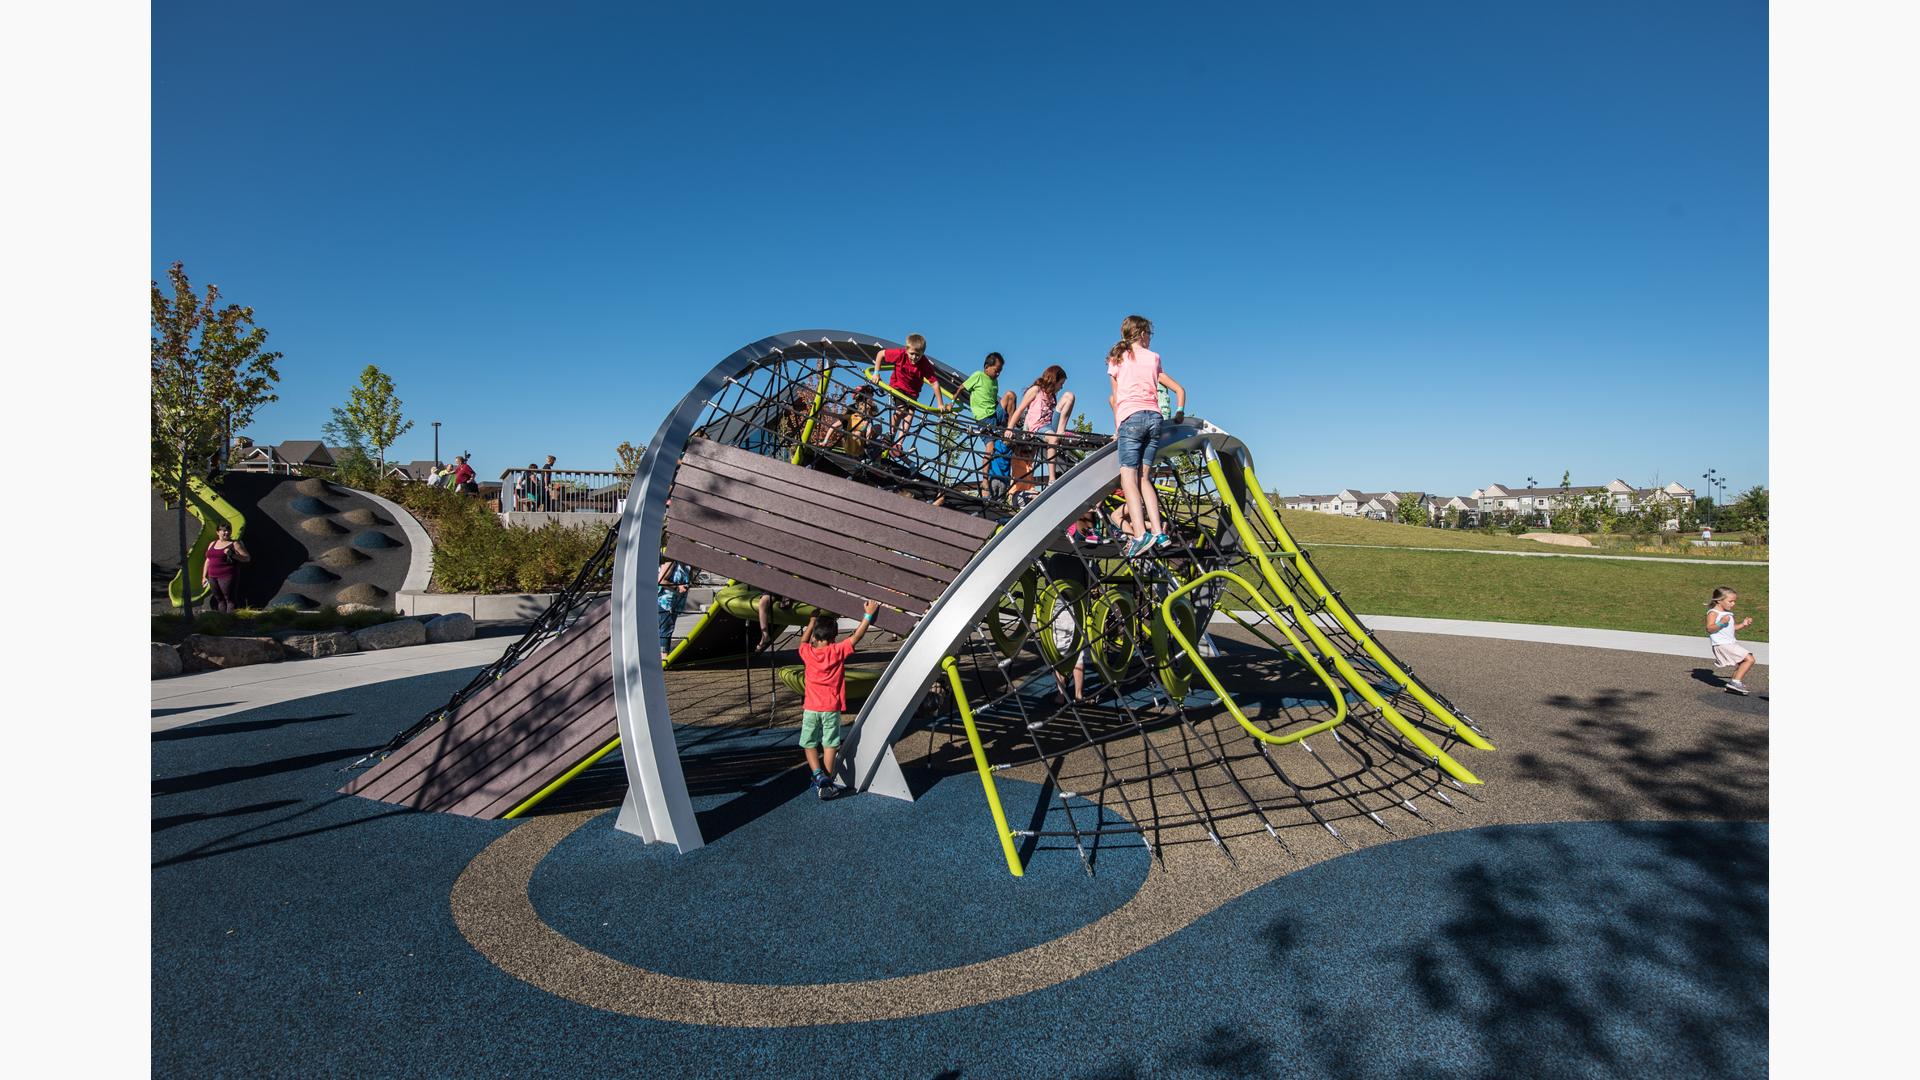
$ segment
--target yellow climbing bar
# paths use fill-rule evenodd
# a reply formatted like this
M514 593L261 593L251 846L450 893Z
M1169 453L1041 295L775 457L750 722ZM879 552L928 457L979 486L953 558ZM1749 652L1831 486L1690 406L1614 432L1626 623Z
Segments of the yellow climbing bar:
M812 433L818 416L823 406L833 369L833 365L830 359L823 359L820 382L816 390L816 395L791 458L791 464L800 465L805 451L810 446Z
M949 406L928 405L917 398L908 396L879 377L879 366L876 364L865 369L862 374L868 381L878 386L900 401L930 413L943 413L953 411L957 408L957 397L955 405ZM932 382L944 394L944 387L940 387L937 380L930 378L926 381Z
M952 656L942 659L942 666L948 677L994 822L997 834L1010 871L1016 878L1024 875L1011 830L1008 826L997 790L961 680L957 664Z
M1358 640L1369 655L1389 677L1409 692L1429 713L1445 722L1469 745L1480 750L1492 751L1497 748L1442 704L1420 683L1395 663L1351 613L1340 598L1334 596L1282 524L1249 464L1243 467L1247 490L1261 516L1302 578L1344 629Z
M1346 718L1348 710L1345 696L1330 676L1285 625L1278 613L1252 585L1238 575L1223 569L1207 572L1171 592L1161 603L1162 617L1168 630L1185 651L1189 660L1212 688L1242 728L1258 740L1271 745L1290 744L1340 725ZM1282 632L1328 689L1335 703L1335 715L1330 719L1300 730L1277 736L1260 728L1248 718L1214 675L1195 647L1181 632L1173 615L1172 606L1177 599L1214 578L1224 578L1235 583L1267 614L1273 625Z
M1443 751L1393 707L1370 682L1358 673L1305 612L1298 600L1279 577L1250 527L1236 500L1230 497L1231 490L1217 457L1209 454L1207 466L1234 528L1256 561L1267 584L1293 610L1296 625L1304 631L1322 655L1331 659L1340 677L1369 703L1413 746L1451 776L1465 784L1482 784L1479 778Z
M514 819L542 801L621 745L621 740L617 735L611 741L574 767L504 814L502 819Z

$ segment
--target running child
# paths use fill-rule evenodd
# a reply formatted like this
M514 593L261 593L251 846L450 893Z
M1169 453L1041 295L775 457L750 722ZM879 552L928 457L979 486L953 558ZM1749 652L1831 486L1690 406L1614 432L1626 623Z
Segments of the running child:
M918 333L908 334L904 349L883 349L876 355L876 379L879 369L890 368L889 386L898 393L891 415L889 437L896 453L900 452L905 439L909 433L923 386L935 373L932 363L926 359L926 339ZM936 408L950 411L943 388L934 378L934 403Z
M1124 553L1132 559L1155 546L1167 546L1172 542L1164 530L1156 491L1150 479L1158 442L1168 421L1158 409L1157 389L1164 385L1176 398L1175 422L1183 415L1186 395L1182 386L1163 372L1160 355L1150 350L1153 327L1147 318L1132 314L1123 321L1120 340L1109 351L1107 367L1112 389L1110 399L1116 420L1120 478L1125 504L1126 519L1125 532L1131 539Z
M1732 612L1738 598L1737 591L1727 587L1715 587L1708 605L1707 628L1716 668L1733 667L1734 673L1725 686L1729 692L1745 695L1751 693L1742 680L1756 662L1754 655L1736 641L1735 632L1750 626L1753 620L1750 616L1736 624Z
M871 624L879 605L871 599L865 603L862 621L847 641L837 643L838 618L830 614L810 618L798 649L806 675L800 743L812 772L812 785L821 800L831 799L840 792L833 782L837 751L841 744L841 715L846 707L844 665Z

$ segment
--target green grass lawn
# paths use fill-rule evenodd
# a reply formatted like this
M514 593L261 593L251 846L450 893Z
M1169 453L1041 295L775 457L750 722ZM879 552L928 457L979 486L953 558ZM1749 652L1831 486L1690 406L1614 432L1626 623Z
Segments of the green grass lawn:
M1740 593L1737 615L1754 617L1754 624L1739 634L1744 639L1767 640L1768 568L1578 559L1519 559L1495 555L1330 547L1314 551L1314 562L1331 588L1339 591L1349 607L1359 613L1576 626L1704 636L1705 604L1714 586L1727 585Z
M1650 548L1626 536L1590 536L1594 549L1560 546L1511 536L1503 532L1490 533L1425 527L1313 512L1281 511L1282 521L1301 546L1344 544L1592 554L1623 554L1658 558L1717 558L1764 561L1768 558L1766 547L1701 549L1686 545L1681 537L1669 536L1670 545Z

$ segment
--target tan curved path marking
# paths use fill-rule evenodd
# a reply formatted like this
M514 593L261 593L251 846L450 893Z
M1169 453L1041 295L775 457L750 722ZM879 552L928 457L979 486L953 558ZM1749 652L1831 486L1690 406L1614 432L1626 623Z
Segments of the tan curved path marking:
M1122 906L1076 931L1014 953L962 966L892 978L808 985L769 985L692 979L643 969L589 949L547 925L533 906L527 887L537 866L557 844L603 810L532 819L487 846L460 875L452 888L451 908L458 929L483 956L512 976L559 997L611 1012L666 1021L739 1027L783 1027L906 1018L992 1002L1050 987L1110 965L1176 932L1227 901L1300 866L1272 843L1235 845L1236 871L1222 877L1222 857L1208 845L1165 846L1165 868L1155 861L1137 893ZM1207 873L1195 873L1203 859L1214 864Z

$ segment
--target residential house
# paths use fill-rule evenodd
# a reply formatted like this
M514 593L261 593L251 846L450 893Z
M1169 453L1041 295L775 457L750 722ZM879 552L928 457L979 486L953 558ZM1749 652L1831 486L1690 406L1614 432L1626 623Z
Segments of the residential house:
M1605 500L1617 511L1628 512L1657 504L1670 503L1683 504L1692 502L1693 492L1677 482L1656 488L1636 488L1617 478L1605 485L1556 487L1513 487L1495 484L1474 493L1475 508L1483 513L1541 514L1549 521L1556 502L1563 499L1575 501Z
M1272 496L1273 501L1285 509L1312 512L1324 512L1333 513L1338 512L1335 504L1337 497L1333 495L1299 495L1288 497L1281 497L1276 494Z
M318 440L290 440L277 445L252 444L236 449L228 466L232 471L255 472L290 473L301 467L333 468L335 464L337 449L328 447Z

